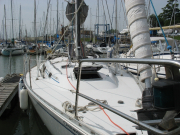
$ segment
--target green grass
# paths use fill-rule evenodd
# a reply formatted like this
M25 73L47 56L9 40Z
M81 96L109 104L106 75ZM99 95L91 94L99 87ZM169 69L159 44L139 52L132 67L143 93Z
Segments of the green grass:
M174 39L179 40L180 40L180 36L174 36ZM172 36L171 38L173 38Z
M84 42L84 41L89 42L90 40L90 38L81 38L81 41Z
M90 38L81 38L81 41L83 42L86 41L84 42L89 42L90 40ZM95 42L97 42L97 39L95 37ZM93 39L92 40L93 42Z

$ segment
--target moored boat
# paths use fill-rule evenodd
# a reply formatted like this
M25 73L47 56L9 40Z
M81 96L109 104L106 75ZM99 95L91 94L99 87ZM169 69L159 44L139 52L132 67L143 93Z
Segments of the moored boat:
M11 52L11 55L22 55L24 53L24 49L20 47L17 47L13 45L9 44L7 44L7 46L3 48L1 52L3 54L1 55L8 56L10 55Z

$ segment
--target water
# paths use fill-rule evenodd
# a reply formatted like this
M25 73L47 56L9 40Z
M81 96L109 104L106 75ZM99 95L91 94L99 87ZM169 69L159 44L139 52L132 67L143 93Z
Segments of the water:
M18 96L16 95L12 102L13 104L11 109L7 109L4 113L0 118L0 135L50 135L50 133L40 118L33 106L31 102L30 101L28 107L27 111L23 112L19 107ZM12 56L11 65L11 73L23 73L23 55L19 56ZM0 77L4 77L7 74L9 74L9 57L1 56L0 57ZM36 65L36 63L34 60L31 64L31 67ZM36 56L31 56L32 59L35 59Z

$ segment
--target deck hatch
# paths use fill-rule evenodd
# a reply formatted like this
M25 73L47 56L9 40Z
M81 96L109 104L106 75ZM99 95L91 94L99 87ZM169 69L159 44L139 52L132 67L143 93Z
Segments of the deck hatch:
M93 66L95 65L91 66L83 66L81 72L81 79L102 79L98 72L96 71L98 71L103 67L98 65ZM75 67L73 71L75 75L75 76L77 80L78 72L78 67Z

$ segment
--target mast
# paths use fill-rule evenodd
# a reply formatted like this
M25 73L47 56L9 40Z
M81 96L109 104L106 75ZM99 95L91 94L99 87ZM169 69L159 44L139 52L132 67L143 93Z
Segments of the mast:
M116 56L118 52L118 46L117 41L118 37L117 28L117 0L114 2L116 2L115 5L116 5L115 10L116 15L115 22L116 34L116 46L115 44L116 48Z
M9 36L11 40L12 38L12 28L11 23L10 21L9 28L10 26L9 32L10 30L10 36Z
M40 18L40 23L39 34L39 38L41 35L42 23Z
M99 0L97 1L98 3L98 14L97 18L98 16L98 20L97 31L97 38L99 34Z
M44 23L43 24L44 28L45 26L45 20L46 22L45 15L45 10L43 13L43 19L42 19ZM42 29L42 35L45 36L44 29Z
M78 60L80 57L80 12L77 12L76 17L76 56ZM75 11L77 11L79 7L80 3L80 0L76 0L75 9Z
M91 18L92 20L91 15L92 15L91 12L91 7L90 9L90 41L92 39L91 26Z
M56 33L56 37L57 39L58 29L58 7L59 3L58 5L58 0L57 1L57 28Z
M13 23L13 15L12 4L12 0L11 1L11 10L12 22L12 32L13 44L14 46L14 36Z
M3 17L2 23L3 35L3 43L4 41L4 19Z
M60 16L61 14L59 12L58 24L61 24ZM60 25L58 28L58 34L61 34L59 33L61 29L60 30Z
M22 23L21 28L21 32L20 30L21 34L20 32L21 36L21 41L23 38L22 39L23 35L23 25L24 27L23 23L23 19L22 21L21 25Z
M54 33L54 28L55 24L54 17L53 20L53 36L55 32Z
M26 46L27 44L27 30L25 26L25 30L26 38Z
M62 3L62 12L63 18L62 16L63 19L62 26L63 24L62 29L63 34L62 32L63 35L65 29L63 28L65 28L64 25L64 12L63 14L64 10L63 1ZM62 40L64 44L64 37L65 37L64 35L62 39ZM72 37L73 35L73 29L72 31ZM73 23L72 24L73 26Z
M36 33L37 35L36 30L36 0L34 0L34 35L36 45L37 43L37 39L35 38L37 37Z
M50 45L51 43L51 15L52 9L52 5L50 5Z
M44 31L43 32L45 36L46 34L46 30L47 26L48 16L50 5L51 0L49 0L47 9L47 13L44 26Z
M64 26L64 12L63 14L64 10L63 1L62 3L62 9L63 21L63 28Z
M21 4L20 6L20 11L19 24L19 40L21 40Z

